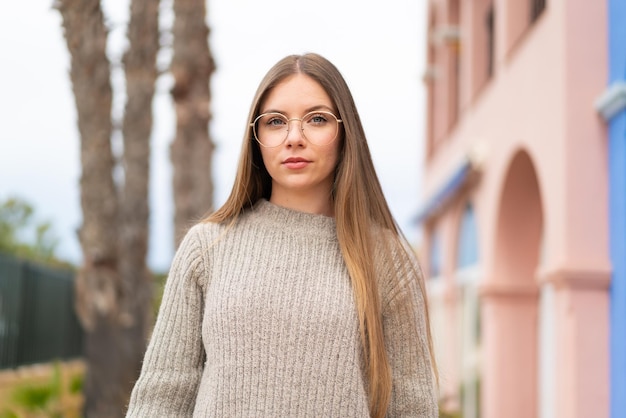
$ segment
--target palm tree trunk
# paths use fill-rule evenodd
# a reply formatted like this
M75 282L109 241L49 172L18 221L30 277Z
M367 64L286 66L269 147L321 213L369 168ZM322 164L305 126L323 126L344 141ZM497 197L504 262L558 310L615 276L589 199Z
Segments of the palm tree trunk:
M124 167L124 184L120 204L120 217L119 268L121 276L120 313L120 321L122 337L119 341L119 348L124 355L125 363L124 373L119 384L124 393L128 396L139 373L152 320L152 278L146 263L148 249L149 219L150 142L153 122L152 105L157 75L156 59L159 48L159 0L132 0L131 4L128 31L129 48L124 56L123 62L125 71L127 100L124 115L122 130L124 141L123 163Z
M99 346L114 330L114 323L116 318L120 279L118 267L118 204L117 193L112 174L115 165L110 140L113 128L111 121L112 94L109 63L106 54L107 33L99 0L59 0L57 6L62 15L66 41L71 57L71 68L70 73L78 116L78 124L81 141L81 171L80 185L83 222L79 232L79 237L83 255L83 264L76 279L77 307L78 316L85 330L85 354L87 365L87 375L85 381L85 412L88 417L113 416L120 401L113 386L118 357L104 354L110 343L106 343L101 353Z
M107 32L99 0L58 0L56 6L62 14L66 42L71 56L70 76L76 104L81 145L82 170L80 184L83 221L79 235L84 260L76 281L78 315L85 330L85 356L87 367L84 391L85 399L85 416L90 417L119 417L124 415L129 394L138 372L145 342L150 306L150 281L145 262L147 247L149 141L152 122L151 105L156 74L155 58L158 47L158 0L133 0L129 28L130 49L125 58L128 100L124 124L124 157L125 183L121 201L113 177L115 162L111 148L112 124L111 120L112 94L109 63L106 53Z
M173 54L171 70L175 83L171 93L175 103L177 122L176 136L171 147L171 158L174 170L173 181L173 191L175 206L175 245L177 245L189 226L212 208L213 184L211 174L211 161L213 146L209 136L210 106L210 77L214 70L214 64L209 48L208 40L209 30L205 22L206 14L205 0L174 0Z

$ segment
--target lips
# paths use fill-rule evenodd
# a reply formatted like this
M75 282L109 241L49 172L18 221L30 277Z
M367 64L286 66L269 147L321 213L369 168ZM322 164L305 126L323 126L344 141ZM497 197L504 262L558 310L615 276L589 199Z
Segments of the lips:
M285 159L282 163L284 166L290 169L300 169L306 167L312 161L299 157L292 157Z

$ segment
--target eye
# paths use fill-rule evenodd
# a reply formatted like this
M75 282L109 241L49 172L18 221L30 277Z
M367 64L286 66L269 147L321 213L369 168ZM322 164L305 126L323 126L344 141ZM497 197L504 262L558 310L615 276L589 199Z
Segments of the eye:
M280 128L286 125L287 124L287 120L284 116L276 114L272 114L264 117L262 121L262 125L272 128Z
M328 120L328 116L323 113L313 113L306 116L306 122L309 124L320 125L324 124L329 121Z

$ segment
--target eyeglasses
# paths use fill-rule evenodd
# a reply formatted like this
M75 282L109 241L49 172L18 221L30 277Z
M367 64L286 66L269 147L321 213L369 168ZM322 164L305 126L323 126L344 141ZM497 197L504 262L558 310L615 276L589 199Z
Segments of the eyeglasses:
M254 136L257 142L264 147L276 147L284 143L287 138L289 131L290 122L295 121L299 121L302 134L305 139L311 143L320 146L327 145L333 142L338 136L338 127L342 120L337 118L333 113L325 111L312 111L299 118L288 119L284 114L274 112L261 114L250 124L253 128Z

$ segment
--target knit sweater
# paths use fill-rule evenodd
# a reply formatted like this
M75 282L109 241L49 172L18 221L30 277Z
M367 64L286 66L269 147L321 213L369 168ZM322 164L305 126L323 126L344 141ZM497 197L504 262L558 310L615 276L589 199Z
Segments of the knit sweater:
M201 223L190 229L176 253L168 277L160 310L144 360L140 376L133 389L127 417L369 417L367 388L357 314L350 279L338 243L334 218L290 210L261 200L242 214L234 225L227 226L213 223ZM414 276L391 282L382 268L379 283L385 342L392 371L393 384L388 416L437 417L437 408L426 338L423 299Z

